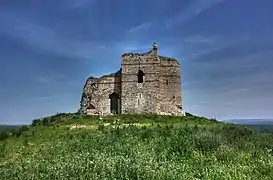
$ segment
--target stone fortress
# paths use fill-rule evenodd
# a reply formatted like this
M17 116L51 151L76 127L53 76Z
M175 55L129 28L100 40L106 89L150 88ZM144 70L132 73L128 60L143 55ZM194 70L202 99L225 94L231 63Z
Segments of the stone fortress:
M184 115L182 107L182 103L180 69L180 65L177 59L160 56L159 57L157 44L155 42L152 48L153 49L146 53L126 53L122 55L122 60L121 69L117 72L97 78L91 76L86 81L81 99L79 112L84 114L93 115L122 114L139 113L149 113L165 115Z

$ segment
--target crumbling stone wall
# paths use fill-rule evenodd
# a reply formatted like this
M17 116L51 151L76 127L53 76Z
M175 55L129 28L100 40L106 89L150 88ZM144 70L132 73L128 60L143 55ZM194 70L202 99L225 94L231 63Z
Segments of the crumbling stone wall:
M111 95L113 94L117 94L118 98L116 103L118 104L117 107L116 113L120 113L121 103L120 99L121 93L121 75L119 74L113 74L109 75L103 76L99 78L92 77L88 78L85 84L82 96L80 108L79 112L86 114L92 115L96 114L98 115L107 114L111 114Z
M154 44L152 50L146 53L126 53L122 55L122 69L116 73L97 78L92 77L88 78L84 87L81 103L80 112L87 114L99 114L122 113L152 113L174 115L183 115L182 106L181 86L180 69L180 64L176 59L160 56L158 54L157 44Z

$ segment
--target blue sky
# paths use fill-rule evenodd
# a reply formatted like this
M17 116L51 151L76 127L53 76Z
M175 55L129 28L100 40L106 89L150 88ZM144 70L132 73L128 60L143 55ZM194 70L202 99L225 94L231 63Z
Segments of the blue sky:
M57 112L74 112L78 109L83 86L87 77L91 75L98 76L119 70L121 61L121 55L126 52L144 52L150 50L154 41L158 43L160 55L175 57L180 61L183 91L183 103L185 110L195 114L210 117L215 117L221 120L233 118L273 118L273 5L273 0L147 0L58 0L1 0L0 6L0 124L16 124L29 123L35 118L51 115Z

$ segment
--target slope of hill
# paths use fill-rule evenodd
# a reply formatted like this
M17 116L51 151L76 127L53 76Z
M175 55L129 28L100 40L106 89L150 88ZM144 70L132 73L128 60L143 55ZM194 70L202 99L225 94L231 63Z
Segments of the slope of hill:
M11 133L0 142L0 173L2 179L169 179L271 179L273 175L273 135L269 133L261 133L239 126L194 116L180 117L149 115L130 115L108 116L103 118L92 116L82 116L71 114L63 114L33 121L33 126L25 127Z

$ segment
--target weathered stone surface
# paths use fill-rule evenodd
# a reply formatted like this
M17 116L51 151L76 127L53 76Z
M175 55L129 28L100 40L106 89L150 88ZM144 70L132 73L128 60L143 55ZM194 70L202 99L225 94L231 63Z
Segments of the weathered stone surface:
M126 53L122 55L122 66L120 71L109 75L105 75L99 78L89 77L86 82L83 91L80 108L79 112L86 114L98 114L102 115L114 113L152 113L170 115L184 115L182 107L182 103L180 69L180 65L177 59L160 56L158 54L157 44L154 44L152 50L146 53Z

